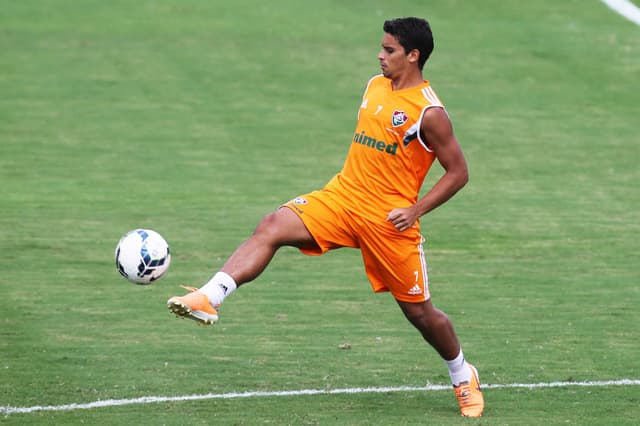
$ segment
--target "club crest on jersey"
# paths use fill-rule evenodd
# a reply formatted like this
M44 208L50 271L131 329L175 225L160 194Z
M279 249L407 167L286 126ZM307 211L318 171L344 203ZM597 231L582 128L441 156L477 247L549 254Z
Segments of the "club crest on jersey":
M393 114L392 115L392 125L395 127L400 126L407 122L408 118L404 111L394 110Z

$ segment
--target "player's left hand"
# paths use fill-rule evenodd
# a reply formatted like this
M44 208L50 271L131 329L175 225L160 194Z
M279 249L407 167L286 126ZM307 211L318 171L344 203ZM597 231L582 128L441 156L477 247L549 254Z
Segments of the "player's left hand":
M402 232L408 229L413 226L419 217L417 210L414 206L406 208L397 208L390 211L387 217L387 221L391 222L395 227L398 231Z

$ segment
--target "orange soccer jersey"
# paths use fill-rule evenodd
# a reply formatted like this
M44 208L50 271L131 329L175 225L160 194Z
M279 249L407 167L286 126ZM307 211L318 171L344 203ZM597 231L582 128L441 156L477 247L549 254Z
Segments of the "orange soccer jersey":
M433 162L435 157L421 137L419 129L424 111L429 107L443 106L427 80L418 87L393 91L390 80L380 75L371 79L364 94L359 112L357 125L343 170L328 183L327 189L344 195L345 208L359 212L362 216L374 221L385 220L388 212L397 207L407 207L416 203L422 183Z
M370 80L364 95L358 116L358 122L344 167L322 190L303 195L285 205L298 214L318 244L318 249L301 249L308 254L319 254L338 247L360 248L368 278L375 292L391 291L397 300L412 302L419 302L429 299L427 268L418 224L401 233L385 219L393 208L406 207L416 203L422 183L435 158L418 131L425 109L442 105L427 81L418 87L393 92L390 80L382 76L376 76Z

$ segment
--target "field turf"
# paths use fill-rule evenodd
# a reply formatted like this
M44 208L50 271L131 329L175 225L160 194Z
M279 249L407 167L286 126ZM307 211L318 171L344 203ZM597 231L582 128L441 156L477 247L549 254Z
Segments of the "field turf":
M433 301L453 319L467 358L477 366L483 383L498 385L640 379L640 237L640 131L640 28L596 1L367 1L138 1L0 1L0 424L85 424L187 424L494 425L637 424L640 418L640 388L637 384L486 389L486 415L480 420L461 419L451 390L343 394L271 396L132 404L89 409L8 411L13 407L60 406L105 400L234 393L448 385L447 368L404 319L390 296L371 294L357 250L342 250L314 259L284 248L259 280L240 289L223 304L220 323L211 329L172 318L164 304L170 296L183 293L178 284L200 286L221 266L228 254L250 234L261 217L292 197L321 187L343 164L366 80L378 72L377 58L384 19L415 14L431 20L437 47L425 71L447 108L470 165L471 183L450 202L423 218ZM136 227L155 229L170 242L174 260L167 276L151 287L130 285L117 274L112 256L119 236ZM431 186L441 171L436 167L425 186Z

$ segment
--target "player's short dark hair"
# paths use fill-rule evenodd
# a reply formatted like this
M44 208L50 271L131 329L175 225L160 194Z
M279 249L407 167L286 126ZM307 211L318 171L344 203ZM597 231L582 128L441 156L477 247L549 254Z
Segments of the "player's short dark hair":
M425 19L413 17L407 17L405 18L398 18L385 21L383 27L384 32L396 37L400 45L402 45L406 53L414 49L419 50L419 62L418 60L419 69L422 70L425 63L433 51L434 43L430 25Z

